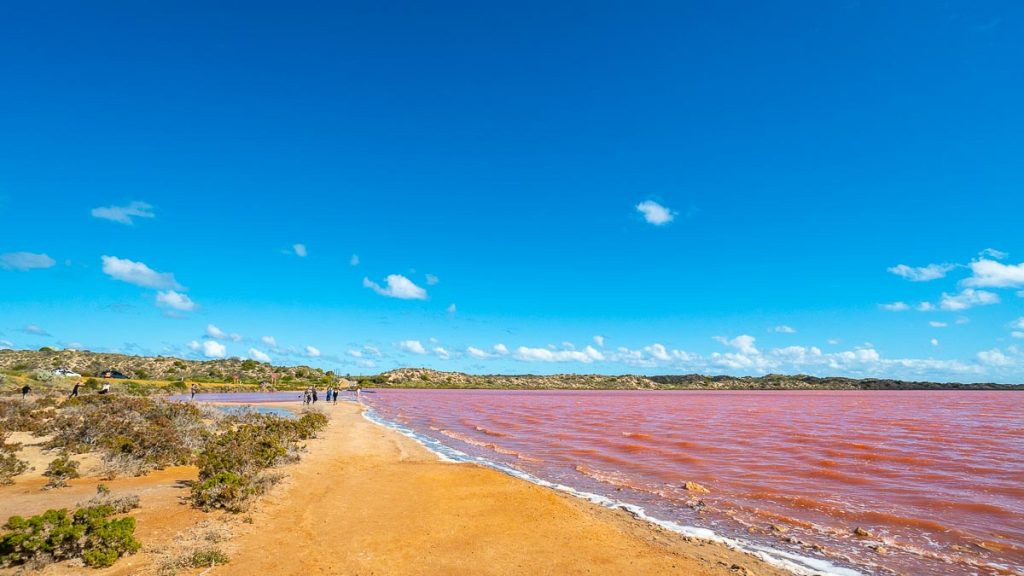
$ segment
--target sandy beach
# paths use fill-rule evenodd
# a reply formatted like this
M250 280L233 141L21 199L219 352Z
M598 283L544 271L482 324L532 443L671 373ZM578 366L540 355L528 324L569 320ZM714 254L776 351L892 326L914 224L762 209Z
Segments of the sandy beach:
M106 482L116 492L125 491L142 495L142 507L136 514L143 551L95 574L155 574L165 553L203 529L219 532L231 563L211 569L178 572L248 576L252 574L358 574L362 575L445 574L782 574L786 573L746 554L716 544L689 540L618 512L475 465L446 463L411 439L366 420L357 404L342 403L324 408L332 419L320 437L307 443L308 450L300 462L280 468L286 478L260 500L249 515L203 514L179 501L189 492L183 483L196 477L193 467L172 468L140 478ZM0 510L7 514L39 513L48 507L71 506L94 492L97 478L75 479L67 489L40 492L41 481L29 474L12 486L0 489ZM47 568L43 574L77 574L83 568L57 564Z

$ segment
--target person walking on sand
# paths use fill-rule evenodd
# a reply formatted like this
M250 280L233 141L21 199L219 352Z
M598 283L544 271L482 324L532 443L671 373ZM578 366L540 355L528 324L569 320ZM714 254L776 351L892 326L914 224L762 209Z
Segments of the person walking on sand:
M194 383L192 383L190 388L191 400L195 401L194 400L195 396L197 392L198 386Z
M328 386L325 393L325 402L331 402L333 391L333 386Z
M304 390L303 397L303 404L306 405L310 404L311 398L311 396L310 389L308 388Z
M338 388L335 388L333 392L333 404L337 404L339 392Z
M77 398L79 393L80 382L76 382L74 385L72 390L70 394L69 393L69 398Z
M314 406L318 399L318 392L315 386L311 388L312 394L312 403Z

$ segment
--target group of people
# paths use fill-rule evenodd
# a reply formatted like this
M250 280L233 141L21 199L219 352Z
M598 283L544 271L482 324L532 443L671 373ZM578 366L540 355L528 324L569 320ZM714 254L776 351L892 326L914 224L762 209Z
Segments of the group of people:
M81 382L75 382L71 391L68 396L68 398L77 398L79 395L79 391L81 386ZM109 394L111 388L109 382L104 382L101 386L97 393L101 395ZM21 389L21 393L23 400L32 392L32 387L26 384Z
M311 405L316 403L319 398L317 389L313 385L304 391L302 396L304 405ZM339 389L329 385L325 392L325 402L337 404L338 399Z

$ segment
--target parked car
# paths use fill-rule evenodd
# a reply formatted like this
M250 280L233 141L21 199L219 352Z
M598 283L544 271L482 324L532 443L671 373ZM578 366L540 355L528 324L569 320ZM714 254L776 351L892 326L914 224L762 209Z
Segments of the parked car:
M110 379L128 379L128 377L122 373L116 370L108 370L103 372L100 376L101 378Z
M61 367L53 370L52 373L54 376L71 378L80 377L81 375L67 368Z

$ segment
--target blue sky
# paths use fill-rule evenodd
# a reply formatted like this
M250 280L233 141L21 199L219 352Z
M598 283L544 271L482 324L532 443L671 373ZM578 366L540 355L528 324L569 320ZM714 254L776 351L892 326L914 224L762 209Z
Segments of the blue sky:
M364 374L406 365L479 372L801 373L1024 383L1024 106L1024 6L1016 2L880 2L566 3L346 3L333 6L294 1L230 3L39 2L0 6L0 347L35 348L45 345L193 357L241 356Z

